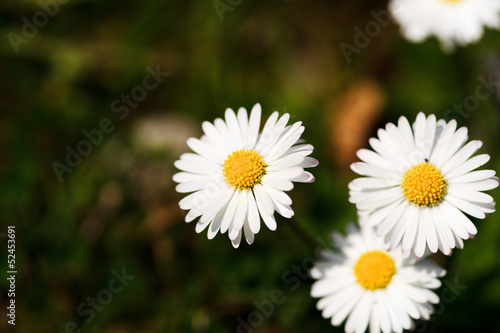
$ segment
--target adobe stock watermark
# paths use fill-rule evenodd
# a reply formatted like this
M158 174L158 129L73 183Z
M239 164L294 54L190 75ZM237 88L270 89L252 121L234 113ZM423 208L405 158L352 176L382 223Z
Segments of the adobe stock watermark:
M362 49L366 48L370 44L371 40L379 35L383 28L387 27L392 20L392 16L388 10L381 10L377 12L373 10L369 12L374 19L366 23L362 30L357 26L353 28L355 33L353 41L354 45L344 42L340 42L339 46L348 64L350 64L352 60L352 55L361 53Z
M440 314L445 310L446 305L450 304L456 300L459 295L468 288L466 285L460 285L457 281L457 276L452 283L447 279L442 282L444 286L440 294L440 301L439 305L435 310L431 318L427 321L422 321L417 324L416 328L417 328L416 332L420 333L424 332L427 328L429 324L435 321L436 317Z
M91 323L96 318L96 312L99 313L103 311L105 307L111 303L114 298L114 296L122 292L129 283L135 279L135 276L126 274L125 268L121 268L121 273L114 269L110 272L113 276L109 281L106 287L98 291L95 297L88 297L77 306L75 310L77 316L84 321L80 326L74 321L70 321L65 324L64 330L58 333L82 333L82 327Z
M281 289L274 289L269 293L269 297L263 300L254 300L253 303L255 310L248 314L245 319L239 315L237 319L238 325L235 333L255 333L255 329L261 326L265 321L265 319L270 317L274 312L278 306L286 302L287 298L285 295L285 291ZM318 242L318 246L314 250L314 255L303 259L300 265L295 264L287 270L281 275L282 282L286 285L286 289L292 292L296 291L305 280L309 279L309 272L317 261L322 258L321 253L324 249L333 247L327 243L319 237L315 240Z
M46 26L51 18L55 17L59 13L61 5L67 4L70 0L40 0L37 2L41 9L33 14L31 18L24 16L20 19L23 23L19 33L8 32L7 37L15 53L19 53L19 46L22 44L26 44L38 34L39 30Z
M221 22L225 21L224 20L224 13L228 12L233 12L236 6L237 6L241 4L243 0L213 0L212 4L215 10L218 15Z
M500 81L496 81L496 79L493 74L489 74L487 80L481 75L477 77L478 83L475 88L474 93L464 98L464 100L460 103L455 103L452 108L446 110L443 115L444 119L448 121L454 118L460 126L460 124L462 119L466 119L470 116L472 112L476 111L480 107L480 102L486 100L493 94L500 90Z
M64 162L52 161L51 165L59 182L63 182L63 176L67 173L71 173L82 163L83 159L91 154L94 148L100 145L103 141L105 135L113 132L116 128L116 124L109 118L106 117L101 119L95 128L89 130L83 129L81 133L85 138L79 141L74 148L68 145L65 148L67 152ZM124 120L129 116L131 109L137 108L140 102L144 101L147 97L149 92L158 87L169 74L160 70L160 66L156 65L154 69L148 65L145 69L148 73L144 76L141 84L136 86L131 89L130 93L123 93L116 99L112 102L110 107L112 112L118 115L119 120Z

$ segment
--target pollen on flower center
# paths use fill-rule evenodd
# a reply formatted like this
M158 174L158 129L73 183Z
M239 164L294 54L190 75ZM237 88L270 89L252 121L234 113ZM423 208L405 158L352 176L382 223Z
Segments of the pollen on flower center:
M424 206L430 206L439 203L445 194L447 185L445 180L440 171L431 164L424 162L412 167L406 171L402 184L405 197L411 202L417 205Z
M251 149L242 149L234 152L230 155L229 154L223 165L223 173L227 182L232 186L240 190L244 189L248 190L253 188L255 185L260 183L261 179L266 173L266 166L262 157L255 151Z
M363 254L358 260L354 267L354 273L360 285L369 290L383 289L387 287L396 271L393 259L386 253L379 251L371 251Z

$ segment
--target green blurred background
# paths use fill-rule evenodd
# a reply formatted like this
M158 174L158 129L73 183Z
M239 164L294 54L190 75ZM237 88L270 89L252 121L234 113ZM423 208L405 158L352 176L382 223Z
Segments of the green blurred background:
M488 31L479 43L444 55L434 37L419 46L404 41L395 24L374 19L386 9L386 1L196 1L112 1L72 0L65 3L3 0L0 4L0 101L2 108L0 121L1 229L0 331L13 332L187 332L342 332L322 317L309 293L312 281L304 275L321 243L327 242L329 231L343 231L347 222L355 220L355 206L348 203L347 183L356 176L347 166L356 159L354 154L380 126L405 114L412 121L419 111L458 121L469 128L470 137L485 142L480 152L492 155L486 167L500 169L499 90L493 86L487 97L474 104L476 88L489 78L500 81L500 32ZM206 233L195 234L194 223L186 224L177 202L183 197L175 191L173 162L187 149L186 138L201 135L201 121L222 117L225 108L251 107L260 101L265 119L275 110L290 113L292 121L303 121L306 128L303 137L315 146L314 157L320 160L314 184L297 184L291 195L296 216L290 221L279 217L277 232L262 228L253 245L233 249L226 234L207 241ZM477 221L478 235L450 257L436 255L432 258L448 269L447 281L438 292L446 297L428 324L417 323L417 332L442 332L499 331L496 322L500 308L500 213L494 213L485 220ZM7 225L16 225L16 327L7 324L7 302ZM53 162L67 165L67 149L76 149L86 138L83 131L95 133L103 120L108 133L96 134L90 153L57 177ZM131 277L117 293L109 292L114 273L124 270ZM157 84L147 78L150 90L141 88L149 70L165 72ZM358 49L347 58L342 54L341 42ZM468 103L470 111L454 112L452 106ZM105 299L92 310L88 297ZM369 26L372 37L358 37ZM270 311L270 299L280 300ZM132 93L141 100L124 100ZM497 198L499 189L489 192ZM242 320L254 324L243 327Z

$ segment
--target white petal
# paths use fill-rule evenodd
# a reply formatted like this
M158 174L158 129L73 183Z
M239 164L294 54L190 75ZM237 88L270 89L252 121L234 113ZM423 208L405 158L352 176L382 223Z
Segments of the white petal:
M423 214L420 212L417 223L418 223L418 228L416 237L416 241L414 247L414 251L415 255L419 258L422 258L424 254L426 247L426 236L425 227L423 219L424 219Z
M249 124L248 139L248 143L251 149L255 148L255 147L258 137L260 127L261 117L261 107L259 103L257 103L252 109L250 115Z
M463 223L460 222L460 216L464 216L458 208L449 203L445 199L440 205L442 216L445 217L442 222L447 224L453 232L453 234L457 236L462 239L469 239L469 234L466 229ZM464 218L468 219L467 217Z
M246 241L250 246L253 242L255 237L255 234L251 231L249 223L251 222L247 221L246 221L243 226L243 229Z
M438 240L435 227L431 215L431 211L429 211L433 208L425 208L421 210L422 214L422 218L420 222L423 222L425 231L425 236L428 247L432 253L436 253L438 249Z
M401 181L397 180L384 179L380 178L368 177L363 177L355 179L351 182L353 186L364 189L369 189L386 188L395 186L399 186L401 183Z
M198 178L200 179L180 183L176 187L176 191L180 193L187 193L197 191L206 188L209 184L213 188L217 188L222 187L221 182L222 181L215 178L217 177L213 177L205 176L203 177Z
M476 140L468 143L462 148L449 160L445 163L441 169L441 172L445 175L450 171L461 165L475 153L482 145L481 141Z
M447 194L449 195L446 195L445 200L466 213L474 217L481 219L485 218L485 213L475 205L468 201L459 198L451 194Z
M247 191L248 207L248 222L250 229L251 230L253 234L257 234L260 230L260 217L255 199L252 191Z
M386 218L389 214L391 212L404 201L407 206L407 201L401 199L379 209L374 210L372 214L370 214L366 220L362 222L360 218L360 225L367 228L376 226L377 225Z
M240 107L237 113L237 119L243 141L243 145L244 147L248 147L249 145L248 140L247 142L248 136L248 115L246 109L242 107Z
M413 133L410 125L406 117L402 116L401 116L398 121L398 129L407 146L409 150L409 151L413 151L415 146L415 142L413 137Z
M402 326L398 317L393 308L386 297L381 297L380 299L382 304L385 306L390 319L391 325L392 330L396 332L402 332Z
M235 239L231 239L231 242L234 248L238 248L240 244L242 235L242 231L240 230L236 236L233 238Z
M370 150L365 149L361 149L357 151L357 156L363 161L369 164L382 168L397 172L398 170L397 166L395 166L388 160L384 158L378 154Z
M397 223L403 225L407 222L401 219L403 213L407 206L407 202L401 200L397 206L393 207L384 220L380 224L377 229L377 236L381 237L387 234L391 230L392 230Z
M293 144L295 144L300 137L303 131L304 131L304 127L301 126L295 133L286 138L286 140L281 141L277 142L273 149L268 153L263 155L263 156L265 160L270 162L271 163L276 160L282 157Z
M393 288L389 287L385 289L387 289L387 293L390 294L392 300L395 304L397 306L404 310L407 313L413 318L415 319L419 319L420 315L418 310L414 303L400 293L398 292L397 288Z
M489 155L485 154L481 155L479 155L472 158L463 163L462 165L452 170L448 173L443 175L445 178L450 179L462 175L471 171L483 165L489 161L490 157Z
M238 234L241 230L245 221L247 212L248 205L246 193L243 189L242 191L238 191L238 200L236 206L236 211L229 233L229 238L233 240Z
M475 171L456 177L452 178L448 180L451 185L451 183L455 184L473 182L486 180L493 177L495 175L495 171L493 170L478 170L480 171Z
M280 178L271 176L272 175L267 175L263 177L261 182L263 186L270 186L278 190L286 191L290 191L294 186L292 182L287 179Z
M262 156L266 156L270 151L270 150L274 148L276 143L283 132L289 119L289 114L284 114L276 123L274 127L267 130L267 133L265 127L262 133L257 146L258 150L257 150Z
M381 139L381 140L374 138L369 138L369 143L373 150L381 156L391 162L392 164L399 165L405 164L397 150L388 137L388 134L382 129L378 129L378 135Z
M380 327L383 333L388 333L392 332L390 318L389 319L389 314L386 307L384 302L380 299L383 297L382 293L378 292L375 293L376 298L376 302L377 314L379 318Z
M299 144L294 146L293 146L288 150L288 154L293 154L298 152L302 152L304 155L305 156L309 155L313 152L314 148L311 144Z
M272 200L280 203L284 205L291 205L292 201L290 197L284 192L279 190L277 190L271 187L267 187L263 186L263 188L267 193Z
M407 208L407 204L403 203L388 218L394 218L398 217L399 221L395 223L395 225L390 235L389 244L390 242L390 248L395 248L401 241L410 220L406 219L402 220L401 216Z
M430 162L437 166L436 164L439 160L443 153L448 147L452 139L456 129L456 122L454 119L449 122L450 123L444 124L444 128L443 128L441 133L436 137L436 141L433 150L429 159ZM442 160L444 164L448 160Z
M350 314L346 322L345 327L346 332L357 332L362 333L366 330L369 320L371 314L372 302L372 293L364 293Z
M179 183L193 181L201 179L206 177L206 175L190 173L188 172L179 172L175 174L174 174L172 178L175 182Z
M498 187L499 183L498 179L494 178L490 178L490 179L474 182L466 183L455 184L453 183L448 185L448 190L451 191L455 186L463 190L478 191L485 191L493 189L497 187Z
M259 211L266 214L271 215L274 213L274 209L272 200L271 199L267 193L263 188L263 186L259 184L255 186L253 190L255 194L256 202L258 206Z
M231 139L231 135L228 128L226 124L223 119L217 118L214 121L214 125L216 129L222 137L226 141L226 145L229 145L231 151L232 150L233 150L232 145L233 143Z
M300 153L297 153L285 156L269 164L267 168L265 169L268 171L276 171L296 166L302 162L305 158L304 154L299 152Z
M265 147L270 140L273 135L274 128L275 128L278 117L279 116L277 111L276 111L271 114L271 115L267 120L265 124L261 134L259 136L255 149L257 152L261 153L263 147Z
M444 146L442 150L440 155L435 156L436 160L435 165L436 168L441 169L444 164L461 148L466 141L468 137L467 132L467 128L463 127L457 130L449 141L447 145Z
M286 169L278 170L280 171L269 172L269 175L285 179L292 179L301 175L304 171L301 167L295 166L297 167L291 167Z
M451 229L446 221L448 218L443 213L443 205L438 205L433 211L432 217L436 226L438 233L442 238L442 241L451 249L455 248L455 243L452 230ZM448 252L444 254L449 254Z
M403 252L409 252L413 248L416 241L417 231L418 231L419 221L418 217L419 213L418 209L413 205L409 205L406 210L403 218L408 220L407 228L403 237L402 246Z
M431 151L434 145L434 141L436 132L436 118L434 114L432 114L427 117L426 122L426 127L424 137L422 141L420 142L416 142L417 146L422 150L424 155L428 158L430 157Z
M305 171L301 174L295 177L289 178L290 181L295 182L310 183L315 181L315 177L309 172Z
M222 172L222 167L218 165L211 162L209 163L199 163L205 161L203 160L197 162L195 161L190 161L181 159L174 162L175 167L183 171L196 174L201 174L205 175L218 174Z
M230 200L229 201L228 206L223 217L221 225L221 233L225 233L229 228L230 226L236 211L238 204L239 193L235 190L234 189Z
M227 147L228 140L222 136L212 123L206 121L202 123L202 128L204 132L207 136L213 143L215 145L221 150L224 151L229 149L228 145Z
M315 167L319 165L319 161L311 157L305 157L303 161L297 165L303 168L310 168Z
M325 318L331 317L335 314L342 308L351 300L352 300L355 295L359 295L359 289L352 286L348 286L342 289L332 297L327 297L332 301L327 304L323 303L324 307L321 315ZM318 306L320 305L318 302Z
M327 278L319 280L314 283L311 288L311 297L321 297L336 293L342 290L346 287L354 283L358 283L353 279L347 278L337 279Z
M211 221L207 221L203 222L198 221L198 222L195 227L195 229L196 233L200 233L206 229L206 227L210 225L211 223Z
M210 224L207 235L208 239L213 239L216 235L220 229L221 224L223 215L224 214L224 210L220 210L216 215Z
M237 146L241 146L243 145L242 136L237 118L233 110L228 108L225 113L225 118L227 126L228 129L231 134L231 141Z
M216 195L211 201L211 202L208 206L204 214L201 216L200 221L207 221L212 220L221 208L226 205L226 204L230 199L232 195L233 191L234 190L227 187L225 188L221 188L221 192Z
M392 293L387 292L386 295L387 299L387 303L390 307L392 311L395 315L397 317L398 321L404 329L409 329L411 326L411 319L407 313L398 305L396 300L393 297L393 293Z
M357 303L363 294L363 291L359 288L355 288L355 292L354 294L341 309L334 314L332 318L332 324L336 326L340 325L345 319L349 314Z
M263 220L266 225L271 231L275 231L277 228L277 224L275 219L273 215L263 214L261 214Z
M366 198L356 203L356 207L360 210L371 210L380 208L400 200L403 196L401 187L394 187L392 188L386 189L382 191L379 191L380 195L371 197L370 198Z
M187 144L193 151L209 160L215 163L219 163L224 160L226 156L224 156L221 150L216 150L206 143L198 139L194 138L190 138L187 140Z
M362 162L359 162L351 164L351 169L355 172L361 175L374 177L382 179L391 179L402 178L402 174L379 167L366 163Z
M457 185L457 189L448 192L454 196L462 199L468 201L480 203L491 203L495 200L489 195L481 192L466 190L461 189Z
M406 140L405 136L403 136L401 132L396 125L390 123L386 124L386 131L391 141L398 153L401 157L408 156L411 152L410 146ZM413 141L411 135L411 128L410 130L408 140ZM400 121L404 121L401 118ZM413 143L410 145L413 146ZM407 118L402 117L405 119ZM408 127L409 128L407 120Z
M448 214L452 216L455 223L460 223L465 229L469 235L474 235L477 233L477 229L475 226L467 216L465 216L459 208L454 207L446 210ZM461 237L462 239L466 239L469 237L467 236L465 237ZM452 220L449 217L449 220L450 224Z

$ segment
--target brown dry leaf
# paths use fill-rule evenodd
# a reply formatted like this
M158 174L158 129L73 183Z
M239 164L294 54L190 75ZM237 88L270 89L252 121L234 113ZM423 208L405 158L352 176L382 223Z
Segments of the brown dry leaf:
M350 164L357 160L356 155L357 150L367 145L368 137L373 125L377 120L382 112L385 102L384 92L380 84L375 81L367 78L366 80L355 83L346 90L339 100L333 103L330 109L331 116L329 120L331 130L329 138L330 151L332 152L332 158L342 172L347 170Z

